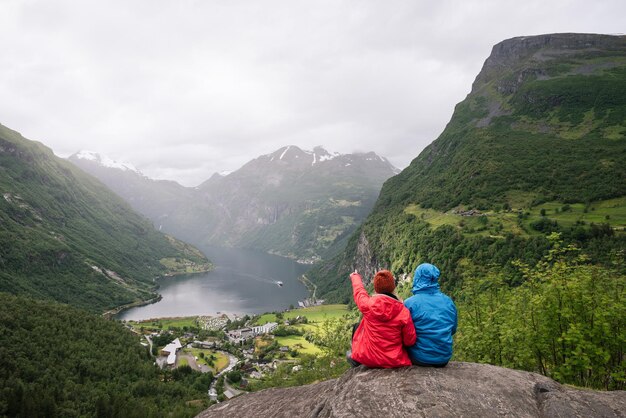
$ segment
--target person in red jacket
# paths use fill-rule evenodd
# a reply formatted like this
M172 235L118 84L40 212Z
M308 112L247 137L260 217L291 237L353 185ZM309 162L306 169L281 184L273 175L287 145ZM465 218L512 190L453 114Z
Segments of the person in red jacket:
M355 303L363 316L353 335L351 352L348 352L348 361L355 366L362 364L371 368L390 368L411 366L411 361L404 346L412 346L416 340L415 328L408 310L394 293L395 283L392 273L386 270L377 272L373 280L375 293L371 298L364 287L361 277L356 271L350 275Z

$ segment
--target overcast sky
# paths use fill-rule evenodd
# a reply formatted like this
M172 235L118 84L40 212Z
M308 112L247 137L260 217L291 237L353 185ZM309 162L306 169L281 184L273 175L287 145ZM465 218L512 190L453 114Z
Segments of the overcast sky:
M464 98L494 44L515 36L560 32L613 33L625 32L626 0L594 0L389 1L289 0L281 1L141 0L0 0L0 123L52 148L57 155L65 157L81 149L96 151L120 161L131 162L150 177L172 179L189 186L200 184L216 171L234 170L253 158L293 143L307 150L318 144L336 152L375 151L402 169L442 132L456 104Z

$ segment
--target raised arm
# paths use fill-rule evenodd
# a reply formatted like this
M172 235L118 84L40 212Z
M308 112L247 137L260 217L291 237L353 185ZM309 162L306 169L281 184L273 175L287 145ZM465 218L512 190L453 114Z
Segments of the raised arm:
M353 291L353 296L356 304L359 310L364 314L369 310L369 305L370 297L365 289L363 284L361 275L355 272L350 275Z

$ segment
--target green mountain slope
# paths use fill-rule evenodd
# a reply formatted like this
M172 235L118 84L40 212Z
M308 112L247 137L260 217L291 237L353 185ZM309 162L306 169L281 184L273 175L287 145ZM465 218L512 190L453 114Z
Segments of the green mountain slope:
M0 417L192 417L208 404L206 392L212 379L211 373L203 374L188 369L165 373L158 369L146 348L140 345L137 337L119 323L68 306L0 293L0 352L2 359L0 374Z
M197 188L185 188L173 182L152 180L133 170L93 153L81 152L71 156L69 160L101 180L138 211L148 217L165 231L193 243L251 248L311 263L332 256L344 247L347 239L368 214L375 202L383 182L396 173L396 169L384 158L372 153L332 154L319 146L308 152L295 146L286 146L272 153L260 156L226 176L216 174Z
M467 98L456 107L453 117L440 137L424 150L407 169L386 184L378 203L379 207L419 203L423 206L445 210L461 205L470 207L489 208L512 203L511 194L516 191L533 193L535 201L556 200L566 202L587 202L626 195L626 149L624 145L626 132L626 37L564 34L512 39L496 45Z
M54 300L96 311L154 297L154 278L169 271L158 260L170 257L188 258L199 264L208 262L201 255L173 245L168 238L156 231L148 221L131 210L129 206L97 180L69 163L54 156L51 150L39 143L27 140L17 133L0 125L0 228L0 291Z
M418 156L403 172L387 181L373 210L361 229L352 237L345 253L314 271L310 277L319 284L319 290L331 299L346 300L349 296L344 277L355 266L368 273L385 266L399 275L409 274L420 262L431 261L443 267L445 287L454 288L469 269L484 269L494 264L508 272L513 283L521 278L509 266L513 259L535 263L549 246L545 233L560 232L565 240L582 246L592 257L592 262L608 262L614 252L625 249L624 228L626 224L626 89L626 37L578 34L557 34L509 39L495 46L466 99L457 105L451 120L441 135Z
M317 261L335 254L343 246L350 235L369 213L384 181L394 174L394 167L385 159L373 153L353 154L331 154L320 146L311 151L306 151L294 146L288 146L250 161L238 170L223 178L200 186L199 190L205 201L220 202L212 207L219 220L208 237L214 243L225 242L235 246L250 247L288 257L310 261Z

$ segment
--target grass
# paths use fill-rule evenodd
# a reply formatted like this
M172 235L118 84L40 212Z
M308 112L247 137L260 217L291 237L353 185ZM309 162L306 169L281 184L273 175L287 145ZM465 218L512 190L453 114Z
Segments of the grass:
M168 330L171 328L178 328L182 329L184 327L198 327L196 315L191 317L183 317L163 318L140 321L128 321L128 324L137 329L142 327L148 331L153 331Z
M314 333L317 332L318 327L319 323L315 322L316 323L298 324L294 325L293 328L295 328L301 331L305 332L309 331Z
M306 316L309 322L319 322L328 319L341 317L349 312L347 305L343 304L334 304L332 305L323 305L298 309L290 311L285 314L285 317L290 319L295 318L298 316Z
M225 355L218 352L215 353L215 354L217 358L214 368L215 373L218 373L223 370L228 366L229 362L229 357Z
M517 213L509 212L496 213L494 212L485 212L486 217L478 216L462 216L451 211L446 212L442 212L432 209L426 209L422 208L418 205L409 205L404 212L413 215L429 224L435 228L445 225L449 225L457 227L467 235L498 236L504 231L512 232L516 234L523 234L524 230L519 227L517 223Z
M219 352L207 349L192 348L188 348L183 351L191 354L197 358L197 364L203 364L209 366L212 370L214 374L218 373L227 367L229 363L229 357ZM211 355L214 355L216 358L212 367L207 361L207 360ZM200 353L204 353L204 358L200 357Z
M464 217L450 213L446 212L442 212L432 209L426 209L422 208L418 205L409 205L405 210L406 213L411 214L435 227L435 228L444 225L452 225L457 224Z
M537 196L537 194L535 193L516 190L512 190L506 193L506 199L510 205L514 209L521 209L530 207Z
M593 223L608 223L614 228L623 230L626 226L626 197L619 198L591 203L588 207L581 203L569 204L569 210L563 211L564 204L556 202L550 202L539 205L530 210L531 218L536 218L540 217L541 210L545 209L545 216L556 221L561 225L566 226L571 226L578 222Z
M316 355L322 352L316 345L311 343L301 336L286 336L284 337L276 337L276 340L280 346L287 346L291 349L294 349L303 354L309 354Z
M255 322L255 325L263 325L270 322L278 322L275 314L271 313L267 313L258 317Z
M184 258L172 257L167 257L159 260L162 265L167 268L168 272L166 275L175 275L184 274L203 273L212 270L212 265L209 263L197 263L188 259Z
M569 227L582 222L587 225L593 223L598 224L607 223L616 230L626 230L626 197L594 202L587 205L583 203L566 204L559 202L547 202L529 208L533 195L524 193L513 193L509 196L511 200L510 206L529 214L523 223L523 228L518 224L518 211L491 211L483 212L486 217L476 216L461 216L450 211L442 212L432 209L425 209L417 205L409 205L404 211L430 224L434 229L444 225L449 225L457 227L466 235L476 235L500 237L505 233L512 233L518 235L528 235L537 233L530 228L532 223L541 219L543 210L547 219L556 221L563 227Z
M255 352L259 353L263 348L271 344L272 340L270 338L266 338L260 337L262 338L257 338L254 340Z
M346 304L334 304L332 305L323 305L296 309L285 312L282 316L286 319L293 319L299 316L306 316L309 322L318 322L332 318L339 318L349 312ZM279 322L275 314L271 313L260 315L255 322L256 325L262 325L271 322Z
M626 131L626 127L618 125L611 125L613 126L609 126L604 129L604 137L611 140L619 140L624 138L625 136Z
M308 323L304 324L297 324L292 327L304 331L317 332L319 325L327 319L336 318L341 318L349 312L347 305L343 304L334 304L332 305L323 305L311 307L295 309L284 313L283 316L286 319L294 319L299 316L307 317ZM274 337L280 346L286 346L303 354L311 354L316 355L321 353L321 349L314 344L308 341L302 336L292 335L294 336ZM270 322L277 322L276 314L264 314L257 318L256 324L261 325ZM272 340L265 340L261 338L257 338L255 342L255 348L258 353L264 347L271 344Z

